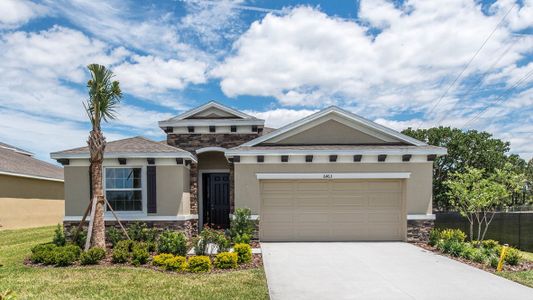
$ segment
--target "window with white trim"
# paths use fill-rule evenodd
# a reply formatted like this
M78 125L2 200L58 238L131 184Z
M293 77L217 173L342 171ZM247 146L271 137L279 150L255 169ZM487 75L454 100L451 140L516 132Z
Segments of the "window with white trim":
M127 168L105 168L105 189L106 197L113 210L118 211L143 211L142 196L142 168Z

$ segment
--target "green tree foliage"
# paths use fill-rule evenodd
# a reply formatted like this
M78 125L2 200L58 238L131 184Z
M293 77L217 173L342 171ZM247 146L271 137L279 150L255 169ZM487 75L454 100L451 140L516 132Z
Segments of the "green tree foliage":
M512 205L512 192L521 189L525 182L523 174L516 174L512 169L512 165L508 163L501 169L495 169L493 173L486 177L484 170L471 167L466 167L466 171L452 173L449 180L443 182L449 189L447 193L449 197L451 206L469 221L469 232L470 240L474 240L474 227L477 226L477 234L476 239L479 241L483 240L488 229L494 217L496 211L503 209Z
M433 190L434 200L434 209L441 211L449 210L453 208L447 195L448 186L443 183L450 179L451 174L459 172L465 172L467 167L483 169L483 178L487 178L494 173L496 169L503 169L507 162L511 164L511 169L516 173L525 173L528 166L523 159L516 155L509 155L505 154L510 150L510 143L492 137L490 133L471 130L465 132L459 129L447 127L438 127L427 129L419 129L415 130L411 128L402 131L402 133L427 143L431 145L445 147L448 149L448 155L437 158L434 164ZM521 204L528 199L521 193L510 194L514 199L514 204ZM530 162L531 168L533 173L533 162Z

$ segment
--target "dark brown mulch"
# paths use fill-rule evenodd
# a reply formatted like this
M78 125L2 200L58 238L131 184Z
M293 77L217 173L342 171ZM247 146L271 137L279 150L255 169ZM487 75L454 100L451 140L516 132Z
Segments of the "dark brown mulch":
M98 266L106 267L117 266L122 266L134 268L143 268L150 269L163 272L179 274L195 274L193 273L185 272L181 273L177 272L167 271L159 267L153 266L150 261L146 265L135 266L130 263L116 264L112 262L112 257L111 252L112 251L108 250L105 258L99 262ZM262 254L252 254L252 261L248 263L238 265L238 267L234 269L220 269L214 268L208 273L223 273L237 271L242 270L262 268L263 264L262 259ZM33 264L28 257L24 261L25 265L36 267L50 268L54 268L54 266L49 266L41 264ZM61 268L78 267L86 267L77 262L72 265L67 267L63 267ZM195 256L193 255L189 255L186 257ZM153 253L151 257L157 254ZM212 260L214 260L214 256L212 256Z
M479 263L460 257L455 257L448 254L442 252L435 247L431 246L426 243L412 243L415 245L426 250L434 252L452 259L472 266L489 272L496 273L496 269L491 267L490 265ZM533 262L529 261L522 261L519 265L513 266L506 264L503 265L503 271L513 271L511 272L522 271L533 270Z

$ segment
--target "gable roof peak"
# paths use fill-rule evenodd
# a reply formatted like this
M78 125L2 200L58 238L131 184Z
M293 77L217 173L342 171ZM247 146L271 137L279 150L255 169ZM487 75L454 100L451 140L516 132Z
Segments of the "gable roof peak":
M340 107L333 105L331 105L315 113L301 119L288 124L268 134L266 134L241 145L242 146L254 146L290 131L318 119L331 113L335 113L343 117L387 135L395 138L409 144L416 146L427 146L427 144L423 142L403 134L397 131L367 119Z

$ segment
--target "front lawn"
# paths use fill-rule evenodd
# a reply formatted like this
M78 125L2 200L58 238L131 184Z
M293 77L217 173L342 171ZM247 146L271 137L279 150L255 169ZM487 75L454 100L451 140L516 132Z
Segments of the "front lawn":
M268 293L264 271L260 269L256 269L198 275L166 273L145 268L135 268L123 266L116 266L70 267L66 268L52 267L33 267L24 265L23 261L30 253L30 248L36 244L50 242L54 231L54 227L42 227L42 228L0 231L0 265L0 294L7 290L13 290L22 299L32 298L65 299L92 299L96 298L115 299L268 299Z

